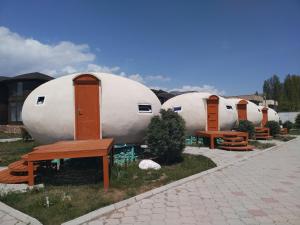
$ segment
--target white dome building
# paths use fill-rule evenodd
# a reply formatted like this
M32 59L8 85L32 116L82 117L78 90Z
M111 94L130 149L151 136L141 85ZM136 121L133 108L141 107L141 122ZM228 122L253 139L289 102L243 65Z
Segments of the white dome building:
M279 122L280 118L278 114L274 109L267 107L263 106L259 106L262 112L263 116L263 124L264 126L267 121L274 121Z
M86 139L96 139L100 138L111 137L115 139L115 143L139 143L143 141L144 133L151 119L154 115L158 115L161 105L155 94L147 87L135 81L119 76L103 73L95 73L81 74L77 73L61 77L50 81L36 88L27 98L24 103L22 113L22 117L25 127L35 140L41 143L52 143L59 140Z
M255 126L261 126L262 118L263 118L261 108L257 105L253 103L253 102L238 98L231 98L227 100L232 101L233 105L234 104L238 114L238 119L241 120L247 120L251 121L254 125Z
M177 112L182 116L186 123L186 129L188 135L194 135L196 130L209 131L226 130L230 130L236 125L238 118L237 112L233 103L222 97L217 96L209 93L194 92L180 95L174 97L165 102L162 106L163 109L171 109Z
M280 118L278 114L274 109L270 108L268 108L268 121L274 121L279 122Z

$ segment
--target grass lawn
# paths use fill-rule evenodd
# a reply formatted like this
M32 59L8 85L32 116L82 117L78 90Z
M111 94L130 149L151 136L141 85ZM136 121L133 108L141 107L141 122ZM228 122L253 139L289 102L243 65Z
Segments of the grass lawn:
M12 142L0 143L0 166L6 166L11 163L17 160L19 160L22 155L27 153L31 151L33 147L37 146L37 143L33 141L27 142L19 141L15 141L17 142Z
M184 154L183 161L173 165L163 165L161 170L140 170L137 163L133 163L125 167L121 167L114 166L111 172L110 190L104 194L101 176L101 170L98 169L101 162L97 159L93 158L87 159L73 159L66 162L62 170L58 172L40 171L45 174L39 178L41 182L45 184L45 188L41 190L35 190L25 193L11 193L0 197L1 201L15 208L40 220L43 224L54 225L67 221L85 214L91 211L110 204L114 203L177 180L209 169L217 166L214 162L203 156L195 156ZM50 206L46 207L46 197L49 197Z
M277 144L271 143L263 143L259 141L255 140L249 140L249 145L255 146L256 149L264 149L272 147L276 145Z
M289 141L296 138L296 137L288 135L277 135L279 136L275 136L274 139L277 140L285 142Z
M0 132L0 139L16 138L20 138L21 136L21 134L17 134L9 133Z
M289 132L290 135L300 135L300 129L291 129Z

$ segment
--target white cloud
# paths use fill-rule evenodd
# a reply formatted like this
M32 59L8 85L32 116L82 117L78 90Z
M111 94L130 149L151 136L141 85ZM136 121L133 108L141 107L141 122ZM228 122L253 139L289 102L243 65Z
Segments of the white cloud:
M153 82L157 85L161 82L167 82L171 80L169 77L161 75L142 75L138 73L128 75L117 67L110 67L96 64L95 62L96 56L90 50L89 46L86 44L76 44L69 41L64 41L54 44L46 44L32 38L24 37L9 30L8 28L0 26L0 75L13 76L23 73L32 72L40 72L54 76L56 76L83 71L115 73L133 80L149 85ZM220 91L211 85L195 86L185 85L179 88L168 89L155 86L154 89L162 89L168 91L204 91L222 95L225 91ZM100 49L96 49L96 51L100 51Z
M145 79L148 81L168 81L172 80L168 77L161 75L148 75L150 76L146 76Z
M141 83L145 83L145 79L143 78L144 77L139 74L134 74L126 76L130 79L134 80Z
M221 95L225 95L225 91L221 90L219 90L213 86L209 85L198 86L184 85L182 87L174 88L170 88L159 86L150 86L149 88L153 89L166 91L169 92L175 91L182 92L196 91L197 92L207 92L213 94Z
M113 73L118 74L139 82L144 83L155 81L169 81L170 78L161 75L151 76L144 76L137 74L126 75L126 73L121 71L119 67L110 67L96 64L95 62L96 56L90 50L89 46L85 44L78 45L68 41L64 41L54 44L46 44L32 38L24 37L11 31L5 27L0 27L0 69L1 75L14 76L18 74L37 71L54 76L58 76L83 71ZM96 48L96 52L101 49Z
M186 85L181 86L183 87L170 89L167 91L174 91L185 92L189 91L204 92L208 92L214 94L220 95L224 95L225 93L225 91L218 90L218 89L213 86L209 85L197 86Z
M88 71L99 72L112 73L117 72L121 69L118 67L114 67L100 66L96 64L88 64L87 69Z
M73 73L77 72L77 71L74 67L70 66L67 66L63 68L62 71L63 72L70 74Z
M163 81L163 82L172 80L168 77L160 75L143 75L136 73L138 74L132 74L128 75L124 72L120 72L119 75L122 76L126 77L133 80L137 81L141 83L146 84L150 82L150 83L154 81L159 82Z
M16 75L22 73L38 71L46 73L50 75L57 76L66 73L71 73L79 71L83 71L88 69L108 72L120 70L118 67L111 68L94 64L96 56L91 52L89 46L85 44L75 44L68 41L64 41L54 44L46 44L32 38L23 37L16 33L11 32L7 27L0 27L0 67L1 75Z

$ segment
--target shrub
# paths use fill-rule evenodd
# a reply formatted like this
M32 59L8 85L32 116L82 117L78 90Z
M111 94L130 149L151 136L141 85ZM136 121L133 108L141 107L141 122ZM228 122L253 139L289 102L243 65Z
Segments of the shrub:
M31 136L25 128L21 127L21 134L23 141L27 141L32 140L32 137Z
M255 129L254 125L251 121L245 120L241 120L236 128L237 131L246 132L248 133L248 137L251 138L253 138L255 134Z
M287 128L288 131L293 128L294 124L290 121L285 121L282 126L284 127L282 128Z
M299 113L296 118L295 121L295 128L300 129L300 113Z
M182 157L182 153L185 146L185 122L183 118L177 113L170 110L160 110L160 116L155 116L152 118L147 130L146 137L146 141L151 153L155 157L157 157L160 162L163 163L169 164L180 161Z
M280 126L278 122L274 121L268 121L265 126L266 127L270 129L270 134L271 136L275 136L279 134L280 132Z

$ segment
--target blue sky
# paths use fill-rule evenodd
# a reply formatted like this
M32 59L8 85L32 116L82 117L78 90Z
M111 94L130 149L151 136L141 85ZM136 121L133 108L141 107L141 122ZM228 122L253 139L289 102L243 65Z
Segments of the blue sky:
M262 89L262 81L277 73L282 79L287 73L300 74L300 1L287 0L283 1L269 0L170 1L159 0L155 1L138 0L134 1L75 1L29 1L0 0L0 75L13 75L25 72L39 71L58 76L71 72L88 70L105 71L123 75L142 82L151 87L160 87L169 90L177 89L182 90L192 89L199 90L209 90L229 95L253 93Z

